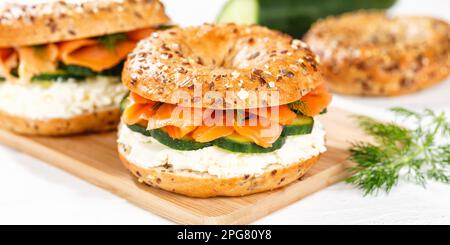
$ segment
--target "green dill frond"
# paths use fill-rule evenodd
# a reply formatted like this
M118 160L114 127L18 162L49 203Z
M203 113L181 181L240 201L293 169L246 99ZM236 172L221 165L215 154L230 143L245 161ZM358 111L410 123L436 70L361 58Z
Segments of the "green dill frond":
M420 117L418 113L415 112L404 108L398 107L393 107L395 108L391 108L390 111L395 113L396 115L400 117L400 116L404 118L409 118L413 117L418 118Z
M392 111L401 118L414 120L414 128L404 128L392 123L380 122L371 118L362 116L356 117L361 128L374 139L375 143L356 142L351 146L349 159L357 164L348 170L355 174L345 181L354 185L362 190L365 195L378 193L380 190L388 192L399 182L400 178L424 186L428 179L450 184L450 144L442 141L448 138L450 125L444 113L437 113L428 109L420 113L401 108L393 108Z

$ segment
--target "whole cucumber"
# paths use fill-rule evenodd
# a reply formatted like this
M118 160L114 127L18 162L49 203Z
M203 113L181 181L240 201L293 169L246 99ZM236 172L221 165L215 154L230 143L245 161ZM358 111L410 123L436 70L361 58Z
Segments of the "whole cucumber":
M229 0L219 17L217 22L225 22L249 23L249 16L254 17L253 22L274 29L287 33L295 37L300 37L307 32L311 25L319 19L332 15L336 15L361 9L386 9L394 4L396 0ZM259 9L247 9L243 6L255 6ZM251 1L253 4L242 5L247 1ZM252 14L248 14L243 11L249 11ZM236 14L240 12L243 14Z

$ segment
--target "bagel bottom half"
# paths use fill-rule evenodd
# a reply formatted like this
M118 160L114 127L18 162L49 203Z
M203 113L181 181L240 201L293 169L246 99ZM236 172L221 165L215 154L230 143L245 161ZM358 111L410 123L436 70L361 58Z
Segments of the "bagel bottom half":
M413 79L407 79L395 74L391 75L389 79L379 80L367 78L361 79L360 72L357 68L353 68L349 65L345 70L343 69L340 73L336 74L324 67L324 75L329 88L333 91L343 94L361 96L398 96L412 93L426 89L442 82L448 77L450 71L445 66L435 65L424 68L420 71L416 72Z
M139 182L168 191L192 197L203 198L222 196L243 196L276 189L287 185L299 179L318 161L320 156L316 156L304 161L281 167L272 167L267 169L263 174L251 176L247 175L239 177L225 178L221 178L205 173L190 171L173 170L162 167L157 167L143 168L129 161L124 154L125 150L123 145L119 144L119 155L126 168L137 177Z
M63 136L87 133L95 133L109 131L115 129L120 119L120 113L118 107L109 107L100 110L75 116L70 118L58 118L42 120L31 119L23 117L12 115L6 112L0 111L0 128L2 128L17 133L26 135L47 136Z

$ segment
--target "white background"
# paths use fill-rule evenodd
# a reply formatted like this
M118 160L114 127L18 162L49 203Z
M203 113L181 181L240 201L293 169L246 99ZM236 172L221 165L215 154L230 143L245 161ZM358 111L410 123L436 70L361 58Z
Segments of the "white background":
M124 200L38 160L6 147L0 146L0 224L172 224L171 222L132 205ZM363 197L359 191L343 183L339 183L293 204L256 222L258 224L450 224L450 186L436 183L429 183L426 189L411 184L403 183L390 194L373 197ZM407 96L385 99L366 99L336 96L333 105L346 109L383 118L392 118L384 109L394 106L404 106L417 109L427 107L446 111L450 116L450 79L443 83L428 90ZM174 22L189 25L213 21L224 0L165 0L169 15L173 18ZM402 0L392 10L392 14L410 14L433 15L450 21L450 1L446 0L423 1L419 0Z

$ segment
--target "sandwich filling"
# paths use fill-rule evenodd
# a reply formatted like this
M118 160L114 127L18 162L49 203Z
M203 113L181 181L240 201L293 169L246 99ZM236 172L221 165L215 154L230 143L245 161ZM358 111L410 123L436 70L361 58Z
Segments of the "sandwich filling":
M148 28L125 33L121 33L92 38L81 39L28 47L0 48L0 110L13 115L34 119L69 118L85 113L89 113L109 107L117 107L127 90L121 85L120 80L123 65L127 56L135 47L139 41L151 35L156 29Z
M122 69L123 63L127 56L135 47L138 41L149 36L156 29L152 28L148 28L126 33L113 34L99 37L74 40L28 47L6 48L0 48L0 77L2 77L10 82L21 83L26 83L45 80L65 80L71 78L79 80L98 75L103 75L120 76Z
M176 150L161 143L153 137L149 137L137 132L133 131L123 123L120 125L118 142L120 146L120 153L130 162L142 168L165 167L175 171L194 171L200 173L205 173L222 178L229 178L248 175L257 175L262 174L267 171L272 167L284 167L310 159L326 151L325 142L325 131L319 121L315 118L315 123L311 133L303 135L295 135L287 137L284 144L280 149L266 153L246 153L234 152L215 146L210 146L196 150L188 151Z
M142 97L133 92L121 102L122 122L119 128L119 151L128 161L142 168L162 168L175 171L184 171L210 175L222 178L242 177L248 175L259 175L276 168L285 167L305 161L317 156L326 151L325 142L325 132L321 124L316 116L324 112L331 101L331 96L323 85L313 90L299 101L286 105L276 107L228 111L204 109L184 108L175 105L152 101ZM232 115L230 120L225 114ZM249 121L257 119L253 124ZM213 121L212 125L208 119Z
M331 96L322 84L298 101L290 104L273 107L242 110L219 110L195 108L187 108L171 104L152 101L142 97L135 93L131 93L129 97L125 99L121 105L123 113L123 122L132 130L157 140L161 143L178 150L196 150L213 145L233 152L252 153L265 153L274 151L282 148L288 136L310 134L314 124L313 117L323 112L331 101Z

